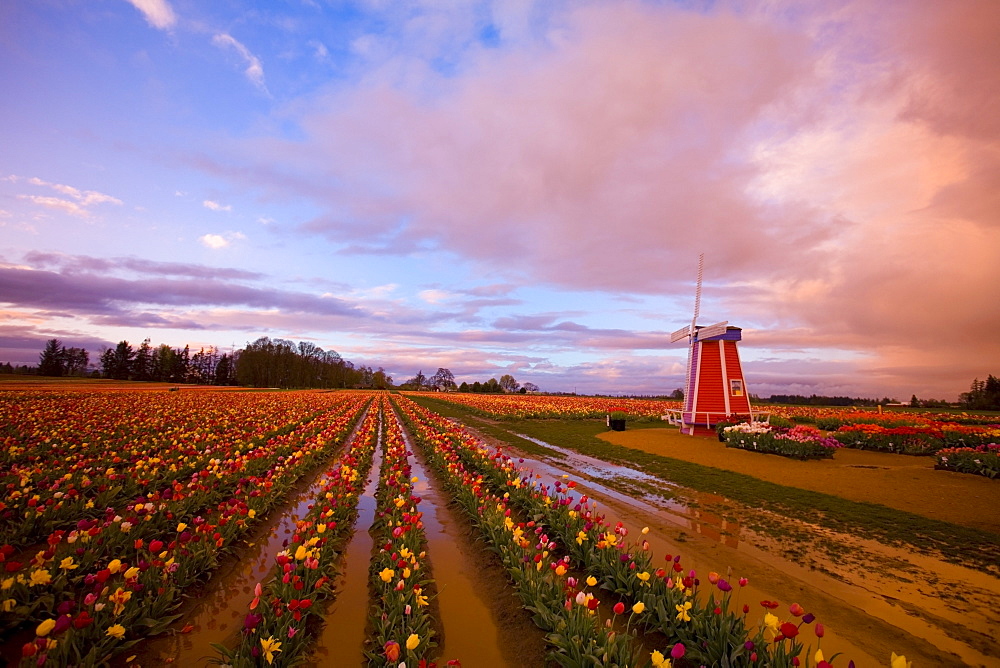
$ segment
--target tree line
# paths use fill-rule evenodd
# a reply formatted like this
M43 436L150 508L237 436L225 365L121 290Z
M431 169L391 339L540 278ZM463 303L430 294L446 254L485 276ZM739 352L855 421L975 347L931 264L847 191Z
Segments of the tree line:
M398 387L402 390L427 391L452 391L476 393L518 393L539 392L538 386L529 382L521 384L511 374L503 374L499 380L492 378L484 382L476 381L472 383L464 382L456 386L454 375L448 368L438 368L437 372L428 378L421 370L414 376L407 380Z
M959 401L966 408L977 410L1000 410L1000 380L991 374L983 382L977 378L973 380L969 392L961 393Z
M356 366L332 350L325 350L311 343L261 337L244 348L223 354L214 346L192 353L189 346L174 349L164 343L154 347L148 338L135 348L127 340L100 352L98 368L90 368L87 350L80 348L66 347L57 339L49 340L40 354L38 367L0 365L0 371L61 377L71 376L159 382L289 388L366 388L387 389L392 387L392 378L380 367Z
M808 397L801 395L772 395L765 400L753 394L752 398L755 402L779 404L825 406L873 406L899 403L894 399L887 397L881 399L839 396L823 396L814 394Z

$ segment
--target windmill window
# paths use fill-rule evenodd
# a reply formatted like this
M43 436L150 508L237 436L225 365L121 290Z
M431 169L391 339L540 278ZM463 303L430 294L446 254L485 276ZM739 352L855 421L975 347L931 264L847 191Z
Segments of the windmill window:
M744 392L742 380L736 379L730 379L731 393L732 396L743 396Z

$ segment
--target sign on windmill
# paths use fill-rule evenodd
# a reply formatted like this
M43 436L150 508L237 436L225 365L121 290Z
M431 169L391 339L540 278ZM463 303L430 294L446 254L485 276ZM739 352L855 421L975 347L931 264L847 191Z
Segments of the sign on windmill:
M678 425L684 434L711 434L714 427L720 422L741 419L752 419L752 411L736 343L741 340L741 328L732 326L725 321L704 327L697 325L700 308L704 253L699 258L694 315L691 324L671 333L671 343L688 339L688 351L683 410L671 412L670 421Z

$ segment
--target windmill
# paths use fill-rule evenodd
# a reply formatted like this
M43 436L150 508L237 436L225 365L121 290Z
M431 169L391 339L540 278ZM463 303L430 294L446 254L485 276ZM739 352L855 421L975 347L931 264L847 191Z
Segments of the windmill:
M741 328L728 325L728 320L704 327L696 324L699 316L704 262L704 254L699 254L694 313L691 324L672 333L670 339L672 344L687 338L689 344L683 410L674 412L670 421L679 425L682 432L688 434L709 433L713 427L721 421L736 418L752 418L752 412L736 344L741 338Z

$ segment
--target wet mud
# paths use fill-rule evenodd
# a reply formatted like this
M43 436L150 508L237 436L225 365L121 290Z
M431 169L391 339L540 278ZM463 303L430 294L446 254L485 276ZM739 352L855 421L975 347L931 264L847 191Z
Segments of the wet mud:
M474 537L471 526L461 513L449 507L449 498L431 475L404 428L409 451L416 453L409 458L413 476L417 478L413 493L420 498L423 526L427 541L427 563L435 583L433 604L439 616L438 665L456 658L465 666L487 666L501 668L544 665L545 647L543 635L521 608L507 582L501 565ZM370 480L361 499L361 507L354 536L346 551L334 601L328 607L319 636L304 666L367 666L363 652L368 601L368 567L374 544L367 530L374 520L377 473L381 458L380 450Z
M368 530L374 522L377 502L375 497L383 455L381 430L366 486L359 498L358 513L353 534L340 559L335 587L336 595L326 607L320 633L302 665L313 666L355 666L368 665L364 654L369 603L368 569L374 545L374 541Z

